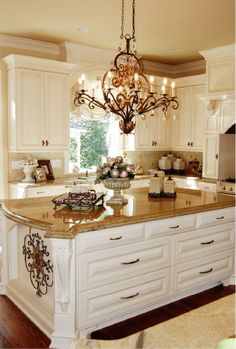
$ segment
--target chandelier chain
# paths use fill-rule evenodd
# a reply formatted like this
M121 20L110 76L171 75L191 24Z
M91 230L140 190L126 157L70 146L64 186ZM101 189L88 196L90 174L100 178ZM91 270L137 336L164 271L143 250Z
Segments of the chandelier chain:
M132 35L131 40L132 38L135 42L135 0L133 0L132 3ZM126 0L122 0L121 17L121 33L120 38L123 39L125 37L124 32L124 15L125 17L124 10L124 1Z

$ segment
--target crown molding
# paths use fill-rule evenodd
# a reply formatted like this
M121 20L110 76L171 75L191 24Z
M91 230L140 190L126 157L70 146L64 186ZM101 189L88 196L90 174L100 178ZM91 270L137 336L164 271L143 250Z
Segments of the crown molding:
M11 54L3 58L4 63L7 65L7 70L10 70L16 68L20 68L35 69L44 71L48 69L51 71L65 73L70 73L76 66L73 64L65 62L54 60L35 57L20 55Z
M20 49L33 51L51 54L53 55L60 56L61 52L60 51L60 45L57 44L44 41L36 40L8 35L4 34L0 34L0 46L9 47Z
M199 51L200 54L207 60L217 59L228 58L226 57L230 58L235 56L235 44L230 44L232 45L227 45L210 49L206 50Z

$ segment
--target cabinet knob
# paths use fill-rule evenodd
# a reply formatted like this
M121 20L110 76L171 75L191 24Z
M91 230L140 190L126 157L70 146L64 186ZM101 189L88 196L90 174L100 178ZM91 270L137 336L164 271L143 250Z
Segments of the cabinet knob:
M191 142L191 146L193 146L193 142Z
M187 145L190 146L190 142L188 142Z
M49 144L48 140L47 139L45 143L47 147Z
M152 141L152 146L154 146L154 141Z
M44 146L45 145L45 141L43 139L42 141L42 146Z
M215 159L218 159L219 157L219 155L217 153L215 156Z
M154 142L155 146L157 145L157 141Z

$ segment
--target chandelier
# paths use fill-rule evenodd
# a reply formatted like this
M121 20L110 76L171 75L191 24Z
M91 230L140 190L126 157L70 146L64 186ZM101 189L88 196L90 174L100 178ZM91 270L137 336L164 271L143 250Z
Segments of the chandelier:
M124 34L124 0L122 0L121 25L121 32L120 39L125 42L125 50L119 47L119 51L114 60L112 68L106 72L102 79L97 77L100 86L96 89L92 86L91 96L85 88L85 79L83 73L79 81L79 89L74 100L74 104L78 107L85 104L92 110L99 107L109 113L117 114L121 119L118 125L124 134L128 134L132 132L135 127L135 117L141 116L143 118L145 113L150 112L153 117L154 109L161 108L166 118L168 108L171 104L172 109L176 110L179 105L175 95L175 84L172 80L171 87L171 97L167 93L167 78L163 79L163 84L159 95L154 89L154 79L152 76L148 79L144 74L144 70L142 62L136 55L135 42L136 42L135 33L135 0L132 3L132 35L128 34Z

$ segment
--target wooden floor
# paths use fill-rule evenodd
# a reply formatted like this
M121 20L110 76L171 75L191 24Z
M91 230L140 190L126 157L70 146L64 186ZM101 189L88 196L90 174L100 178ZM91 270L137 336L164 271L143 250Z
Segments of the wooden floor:
M231 286L226 287L218 286L211 289L190 297L178 301L149 312L92 333L92 338L101 339L115 339L123 337L157 324L179 315L203 305L235 292L235 288ZM0 348L48 348L50 344L50 340L9 300L6 296L0 296Z

